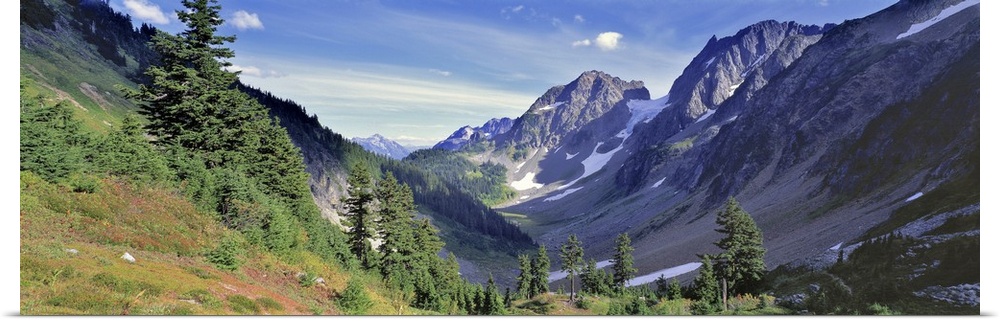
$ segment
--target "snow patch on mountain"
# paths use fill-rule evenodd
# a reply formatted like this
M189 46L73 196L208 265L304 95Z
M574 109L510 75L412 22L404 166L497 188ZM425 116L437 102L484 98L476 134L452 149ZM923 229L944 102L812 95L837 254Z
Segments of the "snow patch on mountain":
M579 152L577 153L571 154L567 152L566 155L566 160L569 160L573 158L579 154Z
M581 188L568 189L558 195L544 199L545 202L560 200L570 194L580 190L584 188L583 187L579 187Z
M623 138L623 141L629 137L630 137L636 124L640 122L647 123L668 106L669 94L654 100L631 100L626 103L630 111L631 116L624 129L617 134L616 137Z
M567 277L569 275L563 271L552 271L547 275L549 275L548 279L550 283ZM611 259L602 261L596 263L595 268L599 268L598 269L612 265Z
M905 202L909 202L917 199L923 196L923 194L922 192L918 192L916 193L905 200Z
M537 111L543 111L552 110L566 103L565 101L561 102L558 102L538 109Z
M712 57L710 60L704 63L704 68L702 68L707 70L710 66L716 59L716 57Z
M694 122L697 123L698 123L708 119L708 118L716 112L716 110L710 109L709 109L700 117Z
M738 88L743 84L742 80L741 82L729 87L728 95L726 96L730 97L733 96L733 95Z
M580 177L565 185L558 187L557 191L571 186L580 180L593 174L600 170L610 161L614 154L623 149L624 143L614 149L605 153L597 153L598 149L605 143L601 142L595 146L594 150L589 157L581 162L584 167L584 172Z
M665 181L666 177L664 177L664 178L658 181L652 185L652 188L656 188L658 187Z
M521 180L515 181L510 184L514 189L521 191L527 190L535 188L535 189L540 188L544 185L535 182L534 180L535 176L535 172L528 172Z
M751 64L745 70L740 76L744 79L748 73L754 69L758 64L762 62L766 55L762 54Z
M980 0L966 0L944 9L936 16L926 21L914 24L905 32L900 34L895 38L898 40L917 33L961 11L966 8L979 4Z
M632 285L632 286L645 284L653 282L662 275L666 278L672 278L695 270L702 266L700 262L693 262L685 264L660 270L644 275L635 278L628 281L628 285Z

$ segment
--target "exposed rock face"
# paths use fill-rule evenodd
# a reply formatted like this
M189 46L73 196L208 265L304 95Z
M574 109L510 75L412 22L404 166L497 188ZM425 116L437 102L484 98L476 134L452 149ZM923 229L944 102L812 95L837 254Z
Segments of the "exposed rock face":
M931 193L944 184L979 177L979 5L974 5L925 25L959 0L940 1L904 1L864 18L851 20L818 34L825 29L766 22L740 33L750 41L722 44L725 38L715 40L689 66L670 92L668 107L648 124L640 123L617 156L602 168L619 170L594 173L582 190L567 193L553 188L559 182L542 176L561 165L541 166L536 182L547 186L532 194L547 194L509 207L511 212L531 214L535 224L550 229L535 240L557 246L570 233L577 234L598 257L610 255L613 236L621 232L631 233L640 274L683 263L698 253L716 251L710 244L718 238L712 216L727 197L735 196L763 229L770 267L821 254L836 244L855 238L883 222L916 191ZM552 145L547 126L527 127L542 135L512 131L525 139L510 142L533 143L565 152L566 161L582 149L582 159L593 147L566 150L587 129L619 116L615 108ZM566 89L557 87L538 100L529 112L545 122L545 113L559 112L557 96ZM612 140L603 146L616 147L613 133L590 131L593 141ZM978 180L965 192L978 195ZM920 23L927 27L910 33Z
M735 35L718 39L714 35L673 84L669 92L671 106L650 122L640 140L639 147L644 147L670 137L708 113L714 111L748 80L748 93L760 88L766 83L766 79L784 69L801 54L802 50L818 40L823 32L833 27L831 23L823 27L801 25L794 22L780 22L770 20L757 23L740 31Z
M472 143L479 142L496 136L505 133L510 130L514 122L511 118L503 117L505 118L495 118L488 121L480 127L465 126L457 130L447 138L432 147L436 149L453 150L451 151L459 150Z
M627 101L635 99L649 100L649 93L641 81L625 81L599 71L587 71L569 84L551 88L533 103L529 110L515 121L510 131L497 137L496 141L498 147L512 146L517 148L538 147L553 148L585 126L590 125L597 119L601 119L600 123L608 126L601 126L593 136L611 137L617 131L624 127L630 115L627 105Z
M384 137L378 134L376 134L368 138L360 138L356 137L351 139L353 142L357 143L363 147L368 151L378 154L388 156L394 159L400 160L404 158L412 152L398 143L390 139Z
M636 138L631 145L638 153L626 161L616 178L616 182L623 191L634 192L646 178L646 174L656 169L669 160L676 160L685 150L672 149L663 143L686 129L691 133L686 137L697 137L699 143L708 141L718 133L720 123L727 123L729 119L738 115L757 91L767 85L769 79L783 71L802 55L803 51L822 37L822 33L834 27L831 23L823 27L798 25L794 22L779 23L773 20L760 22L744 29L735 35L717 40L714 36L671 87L668 107L649 123L637 125ZM697 122L704 126L691 129ZM676 167L682 162L675 162Z

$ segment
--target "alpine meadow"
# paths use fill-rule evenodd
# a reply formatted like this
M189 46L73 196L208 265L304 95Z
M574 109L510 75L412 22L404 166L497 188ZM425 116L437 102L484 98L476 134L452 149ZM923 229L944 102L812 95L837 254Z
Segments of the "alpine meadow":
M449 2L443 1L20 0L19 84L19 314L24 315L382 315L632 315L980 315L980 0L748 1Z

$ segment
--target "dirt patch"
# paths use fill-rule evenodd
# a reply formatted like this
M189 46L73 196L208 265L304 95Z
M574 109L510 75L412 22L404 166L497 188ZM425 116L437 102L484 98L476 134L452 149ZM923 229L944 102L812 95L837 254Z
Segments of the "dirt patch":
M110 104L99 91L97 87L85 82L81 82L78 87L81 92L92 100L100 106L102 110L107 111Z

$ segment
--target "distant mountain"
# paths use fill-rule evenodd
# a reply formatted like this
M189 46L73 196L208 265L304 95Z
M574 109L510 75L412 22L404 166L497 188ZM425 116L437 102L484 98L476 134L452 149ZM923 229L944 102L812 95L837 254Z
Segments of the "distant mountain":
M400 160L404 158L413 151L392 140L384 137L378 134L374 134L373 136L366 138L355 137L350 140L359 144L368 151L378 154L388 156L394 159Z
M457 130L449 137L433 146L434 149L452 150L453 151L461 149L467 146L471 143L479 142L483 140L488 139L507 132L513 125L513 120L504 116L503 118L494 118L488 121L480 127L465 126Z
M502 205L504 211L529 217L534 240L555 248L575 233L598 260L611 255L615 235L626 231L632 236L639 275L696 261L696 254L716 251L712 244L718 237L714 215L727 197L734 196L757 221L764 232L770 267L825 255L832 246L856 244L868 238L891 232L920 218L967 215L979 206L979 10L974 1L902 1L877 13L838 25L806 26L791 22L761 21L725 38L712 37L677 79L666 96L651 100L641 82L625 82L596 71L586 72L571 83L548 90L516 121L509 132L490 139L485 149L469 159L499 163L509 168L508 184L518 193L517 198Z

